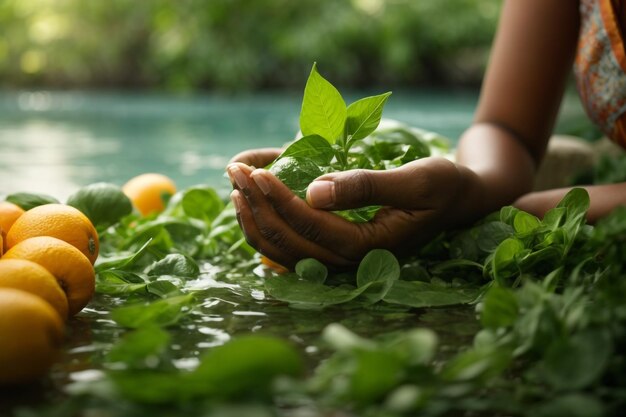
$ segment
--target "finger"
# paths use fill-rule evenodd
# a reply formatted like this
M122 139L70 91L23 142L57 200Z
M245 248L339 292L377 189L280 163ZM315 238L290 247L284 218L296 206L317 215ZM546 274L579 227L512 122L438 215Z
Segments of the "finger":
M250 166L259 167L264 167L271 163L279 156L282 151L282 148L262 148L258 149L248 150L235 155L228 163L240 162Z
M248 178L253 169L250 167L242 163L231 163L226 167L226 171L232 184L233 188L240 190L244 193L248 193Z
M335 252L308 240L299 234L278 214L254 181L248 181L238 194L239 198L241 224L249 244L270 258L286 266L293 266L297 260L310 257L332 266L346 266L352 263ZM249 168L237 164L233 168L239 169L242 173L247 174Z
M312 182L307 189L307 201L312 207L330 210L339 210L362 207L372 205L380 205L408 209L429 209L438 207L445 201L455 194L459 182L460 174L455 164L443 158L424 158L394 169L381 171L359 169L322 175Z
M235 209L238 222L245 236L247 242L263 255L284 266L291 268L297 263L298 259L280 250L272 245L267 245L261 249L255 245L258 239L259 233L254 222L254 218L250 209L245 199L241 194L239 190L233 190L230 196L232 202Z
M257 169L251 173L250 178L264 194L266 199L285 222L301 236L318 245L339 254L353 262L358 262L373 243L380 240L380 236L375 235L369 223L354 224L332 213L311 208L306 202L297 196L283 183L268 171L263 169Z

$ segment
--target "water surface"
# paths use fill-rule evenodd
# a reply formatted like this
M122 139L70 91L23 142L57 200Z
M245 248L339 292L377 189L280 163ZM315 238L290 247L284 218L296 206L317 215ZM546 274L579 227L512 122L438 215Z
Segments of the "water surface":
M181 188L200 183L210 184L225 194L228 184L223 177L224 166L232 156L243 150L256 147L279 146L291 140L297 130L301 99L301 93L257 94L231 97L215 95L181 96L139 93L45 92L5 92L0 95L0 195L23 191L46 193L63 200L80 186L99 181L112 182L121 185L133 176L145 172L160 172L173 178ZM395 92L385 108L384 116L437 132L455 139L470 122L477 97L477 92ZM369 94L360 92L347 95L346 100L350 102Z

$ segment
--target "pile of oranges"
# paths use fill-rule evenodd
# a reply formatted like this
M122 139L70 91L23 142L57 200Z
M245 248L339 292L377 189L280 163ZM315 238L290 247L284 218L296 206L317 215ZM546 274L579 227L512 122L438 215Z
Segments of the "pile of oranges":
M30 382L45 374L55 360L64 339L65 321L81 311L92 298L95 290L95 277L94 264L99 254L99 240L97 231L92 222L79 210L66 204L44 204L26 211L11 202L3 201L0 205L0 386L4 384ZM177 191L174 182L166 176L151 173L137 176L126 183L122 190L140 215L145 216L163 211L168 198Z
M63 341L64 321L81 311L93 296L95 287L95 274L93 264L98 256L99 246L98 234L89 219L80 211L70 206L61 204L46 204L25 211L11 202L0 202L0 335L12 335L0 343L0 384L27 382L44 374L53 362Z

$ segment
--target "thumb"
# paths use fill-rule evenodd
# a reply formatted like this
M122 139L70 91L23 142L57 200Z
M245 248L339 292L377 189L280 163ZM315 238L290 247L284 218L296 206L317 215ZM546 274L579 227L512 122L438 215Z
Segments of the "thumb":
M306 198L310 206L317 208L339 210L361 207L371 205L396 205L397 201L392 196L398 192L388 192L396 186L396 181L383 171L358 169L325 175L316 179L308 186Z
M308 203L311 207L324 209L339 210L362 207L370 205L380 205L408 209L426 209L436 207L449 191L448 186L454 184L458 181L458 170L454 164L442 158L426 158L418 160L397 168L383 171L359 169L327 174L317 178L308 186L306 198Z

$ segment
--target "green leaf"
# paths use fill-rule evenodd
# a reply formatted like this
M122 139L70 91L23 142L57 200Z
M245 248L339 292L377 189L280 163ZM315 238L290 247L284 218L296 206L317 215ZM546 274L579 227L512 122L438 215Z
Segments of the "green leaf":
M306 84L300 117L300 128L304 136L313 135L318 135L322 137L332 144L344 134L344 129L346 121L347 110L345 102L336 88L319 74L315 64L314 64Z
M525 249L523 242L515 238L508 238L501 242L496 249L492 261L492 269L494 278L499 282L508 277L517 270L515 262L516 257Z
M613 350L611 337L606 329L591 329L574 334L568 338L558 339L551 345L546 353L544 365L544 373L546 381L551 384L554 388L562 390L575 390L585 388L598 379L607 367Z
M154 370L130 369L131 370L111 371L107 374L114 384L116 394L135 403L144 404L170 404L175 402L188 400L194 394L189 392L189 387L184 385L184 381L179 374L172 372L158 372Z
M556 243L546 247L529 253L519 259L519 266L522 271L535 271L540 272L547 269L551 270L557 267L562 260L565 250L564 246Z
M448 306L466 304L474 302L482 290L475 287L457 287L437 285L419 281L406 281L396 280L383 298L384 302L418 308Z
M359 288L355 288L347 285L343 285L336 287L332 287L300 280L287 283L290 278L282 276L266 280L266 288L269 294L275 298L303 308L324 308L333 305L346 303L353 300L363 293L369 286Z
M384 297L400 275L400 266L395 256L387 250L381 249L374 249L367 253L359 265L356 279L358 288L368 285L371 286L363 295L373 303L378 301Z
M557 207L565 207L567 210L568 221L576 219L577 220L586 214L587 209L589 208L590 200L588 192L582 188L572 188L557 205Z
M278 158L283 158L287 157L308 159L318 165L323 166L328 166L333 158L334 156L334 151L330 144L322 137L318 135L308 135L310 136L305 136L295 141L284 150Z
M437 352L438 340L437 335L433 330L426 328L416 328L407 330L399 334L388 343L387 348L392 351L408 365L427 365L434 357Z
M147 250L153 239L148 239L136 252L128 253L119 252L114 256L99 256L96 262L95 267L96 272L100 272L109 269L121 269L133 265Z
M349 380L351 398L362 404L368 404L380 401L387 394L400 383L405 371L405 364L395 355L389 352L382 350L374 351L360 351L356 353L356 358L355 369Z
M505 206L500 209L499 215L500 221L509 225L512 226L514 225L514 221L515 217L520 210L512 206Z
M182 294L180 290L176 285L169 281L165 280L160 280L151 282L146 285L146 290L150 293L162 298L166 298L171 297Z
M503 347L499 349L491 346L486 348L476 348L461 353L445 363L441 372L441 377L446 381L463 381L478 380L486 382L497 376L507 368L512 358L511 352Z
M38 206L48 204L58 204L59 202L57 199L51 196L43 194L23 193L15 193L7 196L5 200L14 204L20 207L26 211Z
M303 280L294 274L285 274L280 276L270 277L265 280L265 288L269 295L277 299L302 308L324 308L333 305L346 303L356 298L370 286L368 285L358 288L347 285L332 287L321 284Z
M537 417L603 417L608 415L604 405L601 400L588 394L578 393L570 393L549 400L531 409L528 414Z
M497 286L492 286L487 292L483 300L482 309L480 316L481 323L487 328L498 329L496 328L512 326L515 322L518 316L519 307L517 301L513 292L507 289Z
M476 239L477 244L480 249L481 250L487 253L493 252L502 242L514 234L514 229L507 224L499 221L493 221L481 225L477 227L478 235Z
M151 276L169 275L172 276L188 278L196 278L200 272L198 264L190 257L180 254L170 254L146 268L145 273Z
M148 326L126 334L122 339L116 343L106 356L107 362L121 362L127 367L140 369L150 367L148 359L151 357L156 357L160 356L167 346L170 340L169 333L157 327Z
M297 195L301 198L305 198L308 185L318 177L326 172L311 160L300 158L285 157L277 160L269 170Z
M134 369L108 372L117 389L117 393L137 403L150 404L188 404L190 400L242 402L253 400L267 401L271 394L275 379L281 377L297 377L303 372L304 364L297 351L285 341L271 337L254 335L238 337L220 346L210 349L201 359L200 364L193 372L182 372L141 369L144 354L151 364L163 350L167 334L157 328L142 329L135 333L116 356L130 359ZM250 415L237 410L232 416ZM148 339L142 341L142 336Z
M274 379L280 376L299 376L304 370L304 364L298 352L287 342L273 337L254 335L248 335L235 338L223 345L213 348L206 353L197 369L188 377L196 383L195 391L202 395L207 394L215 398L239 400L245 397L267 397L271 393L272 383Z
M214 189L209 187L194 187L184 191L181 202L182 209L187 216L202 220L208 223L212 222L224 208L224 204Z
M372 350L376 347L375 343L368 339L359 336L341 324L337 323L331 323L325 327L322 333L322 339L336 351L368 350Z
M116 308L111 313L111 317L120 325L125 327L134 328L142 327L147 325L168 326L176 323L185 313L191 306L194 300L193 295L183 295L163 299L150 303L145 303L137 304Z
M306 280L315 283L323 284L327 277L328 271L325 265L315 259L311 258L306 258L308 259L303 259L298 262L295 267L295 271L297 275Z
M445 274L449 271L457 272L460 271L468 271L481 272L483 269L483 264L475 262L470 260L464 259L451 259L446 261L440 262L436 264L430 268L430 272L435 275L440 275Z
M387 143L395 145L407 145L413 147L421 157L426 157L431 155L430 142L424 139L435 135L437 135L431 132L428 132L417 129L403 126L389 128L379 129L373 132L370 136L361 143L367 146L371 146L377 143Z
M543 222L544 224L554 230L562 226L562 224L566 217L567 211L566 207L556 207L551 209L544 215Z
M541 225L541 221L536 217L530 214L523 211L518 211L515 216L513 223L514 228L517 233L524 234L530 233L536 229Z
M346 130L349 141L348 145L352 142L365 138L373 132L378 126L381 119L384 106L392 92L388 92L381 95L363 98L351 104L347 109L347 113Z
M390 251L382 249L374 249L367 253L360 263L357 272L357 286L360 287L373 282L387 282L396 280L399 276L400 270L398 262L395 256Z
M423 153L422 153L421 149L413 145L408 145L407 149L403 154L391 161L392 166L400 166L419 159L424 157Z
M96 293L115 295L129 294L146 289L146 283L137 275L131 272L120 270L109 269L99 272L96 277Z
M131 201L122 191L120 187L109 183L100 182L84 186L68 197L67 204L76 208L85 214L91 221L96 228L101 229L116 223L123 217L131 213L133 209Z
M368 206L355 209L341 210L333 211L333 213L349 221L356 223L362 223L367 222L374 218L376 214L383 206Z

